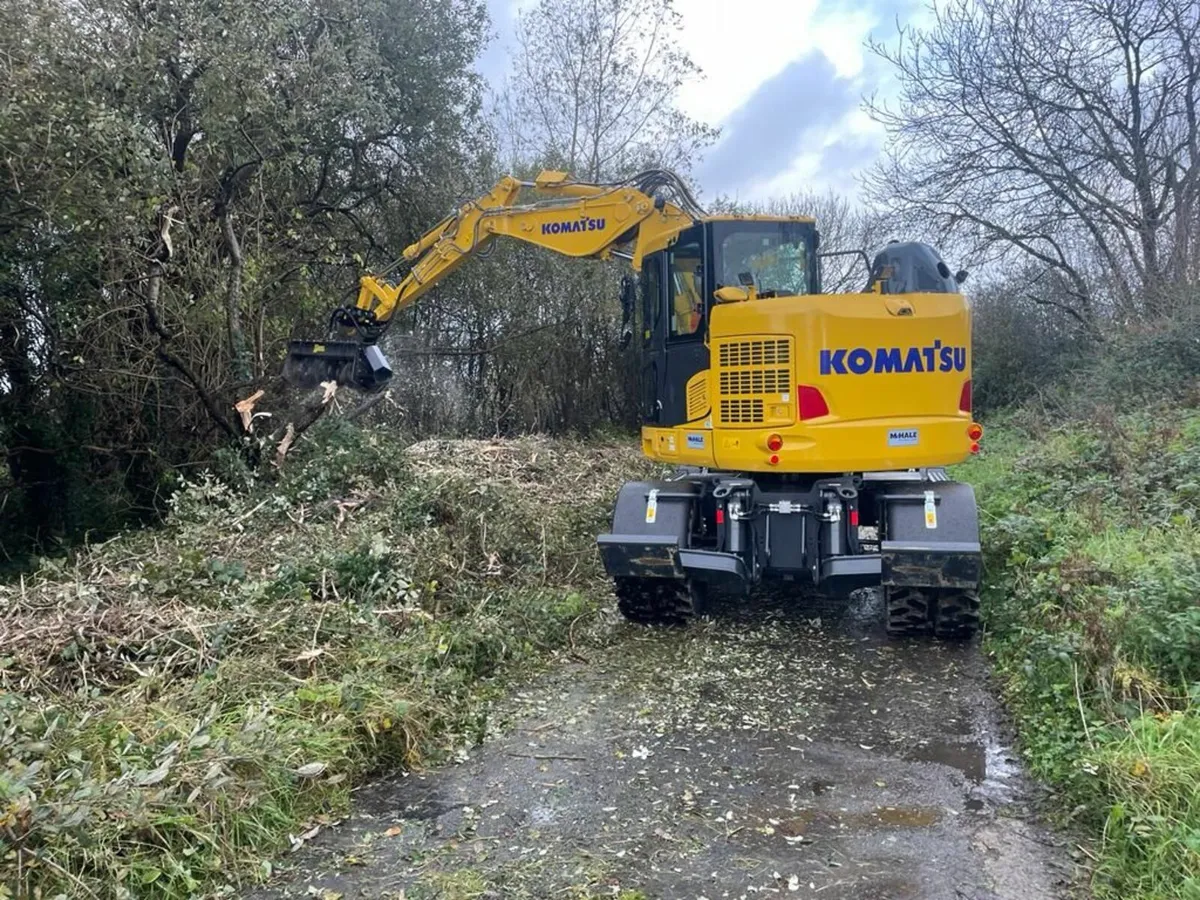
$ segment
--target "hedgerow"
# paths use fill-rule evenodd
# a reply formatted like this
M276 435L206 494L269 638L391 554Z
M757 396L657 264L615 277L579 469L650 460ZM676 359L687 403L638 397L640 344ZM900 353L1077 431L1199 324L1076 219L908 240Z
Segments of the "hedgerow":
M986 454L961 473L975 483L981 504L986 568L985 587L986 647L994 660L1032 769L1062 790L1071 817L1091 830L1096 840L1093 886L1100 897L1200 897L1200 553L1200 413L1161 404L1122 414L1098 412L1049 427L1029 414L1011 414L993 427Z

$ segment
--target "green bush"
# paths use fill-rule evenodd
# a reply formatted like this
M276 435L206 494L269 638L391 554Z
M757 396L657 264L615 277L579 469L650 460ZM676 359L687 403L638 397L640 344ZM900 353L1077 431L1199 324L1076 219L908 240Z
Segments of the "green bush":
M1026 411L993 422L985 454L966 466L962 476L976 484L985 546L985 640L1019 725L1023 750L1034 771L1059 787L1098 837L1099 851L1094 886L1099 896L1160 898L1200 896L1200 733L1195 702L1200 691L1200 412L1156 405L1118 414L1106 410L1050 428Z

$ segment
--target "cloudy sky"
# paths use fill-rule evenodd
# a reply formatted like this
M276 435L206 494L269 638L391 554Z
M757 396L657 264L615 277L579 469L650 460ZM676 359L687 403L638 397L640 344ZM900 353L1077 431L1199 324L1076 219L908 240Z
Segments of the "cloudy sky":
M907 24L923 12L923 0L675 0L684 22L680 41L707 76L700 82L686 86L679 100L688 114L722 128L722 139L708 151L696 174L708 198L722 193L749 200L806 189L855 193L855 176L876 158L883 140L879 130L860 109L863 95L890 91L887 70L863 49L868 35L894 40L897 20ZM517 12L534 4L535 0L487 0L496 37L478 64L482 72L495 85L503 80Z

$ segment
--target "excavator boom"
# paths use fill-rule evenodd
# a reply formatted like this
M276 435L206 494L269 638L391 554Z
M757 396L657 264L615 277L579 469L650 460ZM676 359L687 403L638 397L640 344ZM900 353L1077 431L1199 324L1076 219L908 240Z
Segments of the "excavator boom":
M680 178L664 170L651 170L619 184L593 184L570 181L565 172L546 170L531 183L506 176L486 194L463 205L402 251L412 268L394 285L380 275L363 275L355 304L334 310L325 339L292 341L284 375L295 384L308 385L330 380L368 390L380 388L391 377L391 368L376 344L397 313L416 301L467 260L480 253L497 237L512 238L568 257L609 259L615 252L628 256L635 270L640 270L644 256L666 246L683 230L704 214ZM662 197L663 188L674 194L679 203L669 202Z

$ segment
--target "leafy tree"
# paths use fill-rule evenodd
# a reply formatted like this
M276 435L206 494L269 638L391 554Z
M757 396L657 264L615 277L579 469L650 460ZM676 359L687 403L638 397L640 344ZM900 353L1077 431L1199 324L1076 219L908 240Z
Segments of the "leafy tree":
M353 283L362 265L381 266L460 191L468 135L476 130L480 86L471 66L483 40L485 15L479 0L270 0L260 3L106 0L80 7L38 0L8 0L0 57L10 89L0 103L0 409L0 434L7 464L7 515L39 539L114 524L132 510L154 511L165 473L242 434L230 404L256 383L273 377L286 339L298 322L311 327ZM71 484L93 485L95 496L85 500Z

